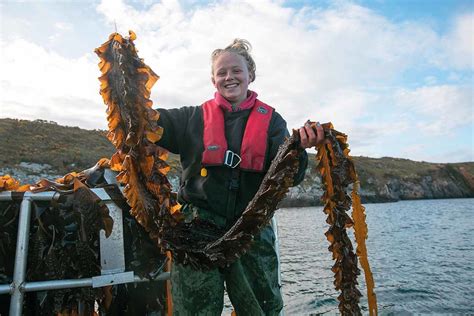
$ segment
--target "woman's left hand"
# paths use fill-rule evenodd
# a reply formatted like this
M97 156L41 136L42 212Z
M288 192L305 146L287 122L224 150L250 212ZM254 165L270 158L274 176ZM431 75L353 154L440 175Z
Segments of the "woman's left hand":
M324 143L324 133L323 128L319 122L316 122L315 127L315 129L309 122L305 124L305 126L300 128L299 130L300 138L300 145L302 148L306 148L317 147Z

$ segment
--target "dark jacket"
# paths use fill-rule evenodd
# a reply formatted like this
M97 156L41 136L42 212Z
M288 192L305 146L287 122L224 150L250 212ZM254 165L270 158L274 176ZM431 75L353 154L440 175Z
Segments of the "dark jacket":
M157 144L180 156L183 171L181 176L178 197L180 204L192 204L197 207L208 210L223 217L237 219L241 214L256 193L270 165L278 150L279 145L289 136L285 120L274 110L269 126L267 152L265 160L265 172L239 171L239 185L237 190L234 209L228 209L228 201L230 193L229 187L232 176L232 169L226 166L220 166L206 167L208 176L201 176L201 163L203 148L203 118L201 106L195 106L169 110L165 109L158 109L160 116L158 124L164 128L163 136ZM241 111L224 113L226 139L228 144L228 149L239 155L243 134L250 110ZM300 158L300 167L295 179L294 185L299 184L303 179L307 163L307 155L304 151Z

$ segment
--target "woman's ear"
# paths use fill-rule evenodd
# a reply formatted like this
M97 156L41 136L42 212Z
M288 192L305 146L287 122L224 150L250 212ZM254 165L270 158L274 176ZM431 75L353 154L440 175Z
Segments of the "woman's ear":
M216 84L213 76L211 76L211 81L215 88Z

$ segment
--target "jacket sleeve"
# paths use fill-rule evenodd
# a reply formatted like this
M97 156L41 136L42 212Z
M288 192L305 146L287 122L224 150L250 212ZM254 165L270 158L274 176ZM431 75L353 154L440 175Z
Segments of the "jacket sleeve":
M274 112L270 125L269 132L269 160L267 164L267 168L270 165L277 153L279 147L290 135L287 128L287 124L285 120L276 112ZM303 181L308 163L308 156L306 151L302 151L299 158L299 165L298 172L295 174L293 186L297 185Z
M181 107L183 108L167 109L157 109L160 114L158 121L158 125L163 128L163 134L161 139L156 144L175 154L180 154L183 145L182 143L185 138L184 136L188 127L189 117L192 111L192 107Z

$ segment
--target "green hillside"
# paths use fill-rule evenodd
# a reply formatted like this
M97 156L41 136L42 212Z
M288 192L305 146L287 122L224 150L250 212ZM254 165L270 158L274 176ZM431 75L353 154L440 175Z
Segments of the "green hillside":
M32 121L11 119L0 119L0 148L2 148L2 154L0 157L0 167L12 166L18 164L23 161L43 164L46 163L50 165L59 172L63 173L75 170L83 170L93 165L99 159L103 157L110 157L114 152L114 146L107 140L105 131L95 130L86 130L75 127L60 126L53 122L49 122L41 120Z
M62 126L54 122L39 120L34 121L11 119L0 119L0 148L2 148L2 154L0 157L0 168L11 167L23 162L31 162L41 164L49 164L60 174L72 171L80 171L88 168L94 165L99 159L105 157L109 159L116 149L106 137L107 131L99 130L87 130L76 127ZM177 157L172 155L170 159L170 163L175 170L177 167Z
M48 174L61 175L71 171L80 171L91 167L102 157L109 158L116 151L106 137L106 131L98 130L86 130L75 127L61 126L55 123L42 120L31 121L12 119L0 119L0 147L2 151L0 158L0 173L11 172L13 176L23 174L29 174L29 169L22 168L20 162L43 164L47 164L52 167L37 174L43 176ZM474 197L474 162L456 163L433 163L412 161L407 159L385 157L381 158L353 157L361 184L362 189L361 193L363 200L368 202L385 201L393 201L401 199L468 197ZM293 201L301 201L301 205L318 203L321 192L321 187L318 173L314 171L316 162L314 155L310 153L310 161L307 176L302 184L294 189L288 198ZM177 177L180 173L179 158L175 155L170 155L169 163L172 168L170 174L177 184Z

